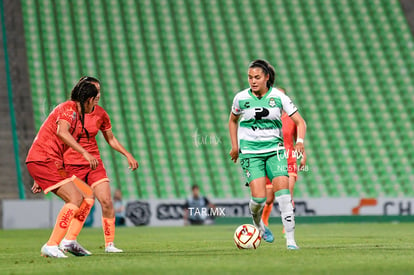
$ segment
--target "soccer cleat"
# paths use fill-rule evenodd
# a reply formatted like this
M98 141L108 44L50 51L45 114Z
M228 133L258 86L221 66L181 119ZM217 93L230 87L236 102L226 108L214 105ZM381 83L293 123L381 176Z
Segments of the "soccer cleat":
M116 248L112 242L111 243L107 243L109 244L105 247L105 252L110 253L122 253L123 251L123 250Z
M283 238L287 239L285 238L288 238L286 236L286 232L284 227L283 226L282 234Z
M61 243L60 244L60 248L62 251L69 252L74 255L77 256L89 256L93 254L87 250L80 245L76 240L71 240L63 239Z
M262 235L263 240L265 240L267 242L272 243L274 241L274 237L270 229L266 226L265 225L265 230L263 236Z
M67 258L67 256L61 251L57 245L55 246L48 246L46 243L41 249L41 256L45 257L62 258Z
M295 244L289 244L291 245L287 245L287 249L290 250L299 250L300 249L299 246L298 246Z

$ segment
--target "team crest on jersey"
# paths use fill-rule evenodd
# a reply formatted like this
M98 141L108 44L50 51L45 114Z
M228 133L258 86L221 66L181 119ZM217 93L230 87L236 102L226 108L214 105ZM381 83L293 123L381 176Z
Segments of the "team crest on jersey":
M72 120L76 120L77 116L76 112L74 111L72 115Z
M274 108L276 105L275 99L273 97L269 99L269 106L272 108Z

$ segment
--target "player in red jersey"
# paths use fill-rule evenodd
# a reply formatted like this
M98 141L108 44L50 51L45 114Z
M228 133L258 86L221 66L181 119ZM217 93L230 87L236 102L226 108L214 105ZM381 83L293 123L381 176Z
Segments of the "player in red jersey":
M69 177L70 175L64 167L64 161L63 157L64 153L68 148L72 148L79 153L91 169L96 169L98 166L98 160L84 149L75 139L80 132L88 134L84 127L84 120L85 114L92 111L94 104L94 99L98 95L98 91L94 85L89 83L85 83L75 87L72 91L71 96L71 100L60 104L51 112L41 127L28 153L26 164L29 172L35 181L32 191L37 192L43 190L45 194L51 191L61 198L65 203L59 213L52 233L48 241L41 249L41 255L48 257L66 258L66 255L57 247L64 237L73 218L78 211L83 201L84 196L77 186L83 184L75 176Z
M289 180L289 190L291 194L292 198L292 204L294 208L293 196L294 186L297 180L297 173L298 169L297 164L297 158L301 158L299 170L303 170L306 164L306 154L304 151L302 155L297 155L297 154L294 148L294 141L297 137L297 129L296 125L292 119L284 112L283 112L281 117L282 123L283 140L285 149L285 156L287 157ZM268 220L273 207L274 200L274 196L272 184L268 178L266 178L266 188L267 198L265 206L263 212L262 219L265 225L268 226ZM286 93L284 89L279 88L279 90Z
M115 211L113 205L110 186L106 171L100 156L98 145L96 140L96 136L100 130L106 141L112 148L121 153L126 157L131 170L136 170L138 167L138 163L135 159L121 144L114 135L111 129L111 123L110 118L106 111L98 105L99 100L101 95L100 90L100 81L95 78L86 76L81 78L77 85L82 85L82 83L90 83L96 86L98 90L98 94L94 102L94 107L91 113L86 114L84 127L89 132L89 139L85 134L81 134L79 142L88 152L98 160L99 164L95 170L91 169L86 161L83 161L77 151L70 149L65 153L64 157L65 167L67 171L85 181L93 189L93 194L84 199L86 203L80 208L79 214L74 217L65 238L61 241L60 248L65 251L68 251L77 256L91 255L91 253L82 247L76 240L93 205L94 201L94 194L100 203L102 208L102 224L105 242L105 252L123 252L122 250L115 247L113 243L115 235Z

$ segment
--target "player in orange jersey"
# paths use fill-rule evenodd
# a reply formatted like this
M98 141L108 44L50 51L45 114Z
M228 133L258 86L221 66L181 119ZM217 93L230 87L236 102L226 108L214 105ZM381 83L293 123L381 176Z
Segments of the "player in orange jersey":
M285 156L287 157L289 180L289 190L291 194L292 198L292 204L294 208L293 194L294 192L294 186L297 180L297 173L298 169L297 164L297 158L300 157L300 165L299 170L304 170L306 163L306 154L304 151L302 155L297 155L294 148L294 142L297 137L297 129L296 125L292 119L284 112L283 112L281 117L282 123L283 140L285 149ZM274 196L272 184L268 178L266 178L266 187L267 199L265 205L262 216L262 220L267 227L270 214L272 210L274 201ZM287 93L284 89L279 88L281 91Z
M102 107L98 105L101 94L100 91L100 81L93 77L86 76L81 78L77 85L88 83L95 85L98 90L98 94L94 102L94 107L91 113L85 115L85 127L89 134L89 138L84 134L80 136L79 143L92 155L98 160L99 164L95 170L90 169L87 163L80 158L79 153L74 150L69 149L64 156L65 168L71 173L76 175L87 183L93 189L93 193L101 204L102 210L102 224L105 242L105 252L111 253L122 252L122 250L115 247L113 243L115 235L115 212L112 199L110 186L106 171L102 161L96 139L96 135L101 131L106 141L112 148L121 153L126 157L131 170L136 170L138 167L138 163L132 155L121 144L112 133L110 117ZM76 240L93 205L95 196L91 195L85 199L87 203L81 207L79 214L73 219L66 236L61 243L60 248L78 256L91 255L91 253L82 247Z
M79 158L84 160L91 169L96 169L98 166L98 160L80 145L75 139L80 132L88 134L84 127L84 122L85 114L89 113L93 110L95 97L99 94L94 84L84 83L72 89L71 100L60 104L51 112L42 125L34 140L27 157L26 162L27 168L35 183L32 189L35 193L43 190L45 194L51 191L61 198L65 203L58 214L55 226L48 241L41 249L41 255L47 257L66 258L67 256L59 249L58 245L64 237L73 218L77 213L83 201L84 196L77 186L84 184L74 176L70 177L70 175L64 166L64 152L69 148L71 148L79 153Z

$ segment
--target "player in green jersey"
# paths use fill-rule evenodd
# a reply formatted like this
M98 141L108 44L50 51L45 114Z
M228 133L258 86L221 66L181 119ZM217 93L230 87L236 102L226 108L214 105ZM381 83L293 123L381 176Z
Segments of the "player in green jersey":
M229 120L229 129L232 147L230 153L231 158L235 163L239 157L241 165L249 184L252 198L248 204L252 215L254 224L260 231L265 241L272 242L273 236L269 229L265 227L261 218L263 209L266 199L266 175L272 182L276 200L279 204L282 222L286 231L287 249L298 249L294 236L295 220L288 182L287 160L284 151L281 116L283 110L290 116L297 126L297 137L295 149L298 153L304 153L304 141L306 130L306 124L289 97L273 86L275 79L275 70L267 61L258 59L250 64L248 70L248 79L250 87L238 93L234 98Z

